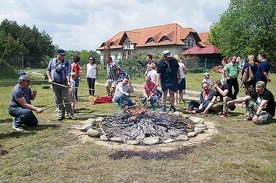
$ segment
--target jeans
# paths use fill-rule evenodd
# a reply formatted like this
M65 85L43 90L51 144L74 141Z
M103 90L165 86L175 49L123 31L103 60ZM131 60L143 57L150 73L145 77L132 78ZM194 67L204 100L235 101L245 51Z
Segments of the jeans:
M32 110L20 107L10 107L8 110L9 114L14 117L15 117L15 121L13 125L16 127L19 127L23 125L24 124L28 126L36 126L38 125L38 121L36 117L33 113Z
M159 98L157 94L153 96L149 101L151 105L152 106L156 103ZM148 100L146 98L142 98L141 100L143 104Z
M131 99L122 94L118 95L120 96L115 96L114 98L114 102L118 103L118 104L122 110L123 109L124 109L125 106L128 105L126 106L131 106L135 105L135 101L134 101Z
M76 76L75 82L75 86L74 93L76 100L78 99L78 89L80 81L78 76L77 78Z
M188 110L193 110L194 108L198 108L200 105L200 103L194 100L191 100L188 107Z

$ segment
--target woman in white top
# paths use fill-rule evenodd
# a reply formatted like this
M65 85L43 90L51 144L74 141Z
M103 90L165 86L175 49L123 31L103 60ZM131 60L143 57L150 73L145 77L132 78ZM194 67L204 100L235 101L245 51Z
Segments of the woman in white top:
M183 96L185 92L186 86L185 74L183 74L188 72L188 71L184 64L178 55L176 55L172 56L176 59L179 65L180 75L178 76L182 79L181 80L178 84L177 88L177 92L176 92L175 96L176 100L175 98L176 103L182 103L183 99Z
M155 63L151 63L150 68L152 69L147 73L148 74L146 75L151 77L151 81L155 83L156 83L157 79L157 75L156 64Z
M90 96L94 96L95 92L95 85L96 77L98 74L98 68L95 62L95 60L92 56L89 60L89 63L87 65L87 82L89 89L89 94Z

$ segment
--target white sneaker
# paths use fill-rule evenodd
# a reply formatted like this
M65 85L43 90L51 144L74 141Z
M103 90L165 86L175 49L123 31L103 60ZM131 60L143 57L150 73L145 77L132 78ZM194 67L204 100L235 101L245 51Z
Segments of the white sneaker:
M13 129L20 132L20 131L24 131L23 127L22 126L16 127L15 128L14 122L12 125Z

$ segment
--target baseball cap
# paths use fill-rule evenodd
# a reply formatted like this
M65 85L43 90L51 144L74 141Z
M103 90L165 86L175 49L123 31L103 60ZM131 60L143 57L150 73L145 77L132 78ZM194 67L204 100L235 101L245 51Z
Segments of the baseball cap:
M170 56L170 51L169 50L165 50L161 53L165 56Z
M58 49L57 52L57 54L64 55L66 55L65 51L62 49Z
M265 87L265 82L263 81L258 81L256 84L256 86Z

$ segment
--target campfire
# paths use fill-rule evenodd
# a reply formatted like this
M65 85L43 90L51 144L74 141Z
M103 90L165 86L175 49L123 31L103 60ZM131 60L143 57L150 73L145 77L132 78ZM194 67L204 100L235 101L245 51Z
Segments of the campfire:
M184 116L178 113L167 113L147 112L147 106L139 106L138 108L131 111L127 106L122 113L117 114L112 117L101 118L105 120L96 120L92 122L90 128L87 132L89 133L93 130L93 135L87 135L94 137L98 136L102 140L108 140L122 143L147 145L161 143L166 143L175 141L180 140L188 140L189 137L196 135L195 128L195 124L193 120L189 119L190 116ZM83 132L85 128L88 129L87 123L82 129ZM202 127L201 133L204 129ZM91 127L95 129L91 129Z

